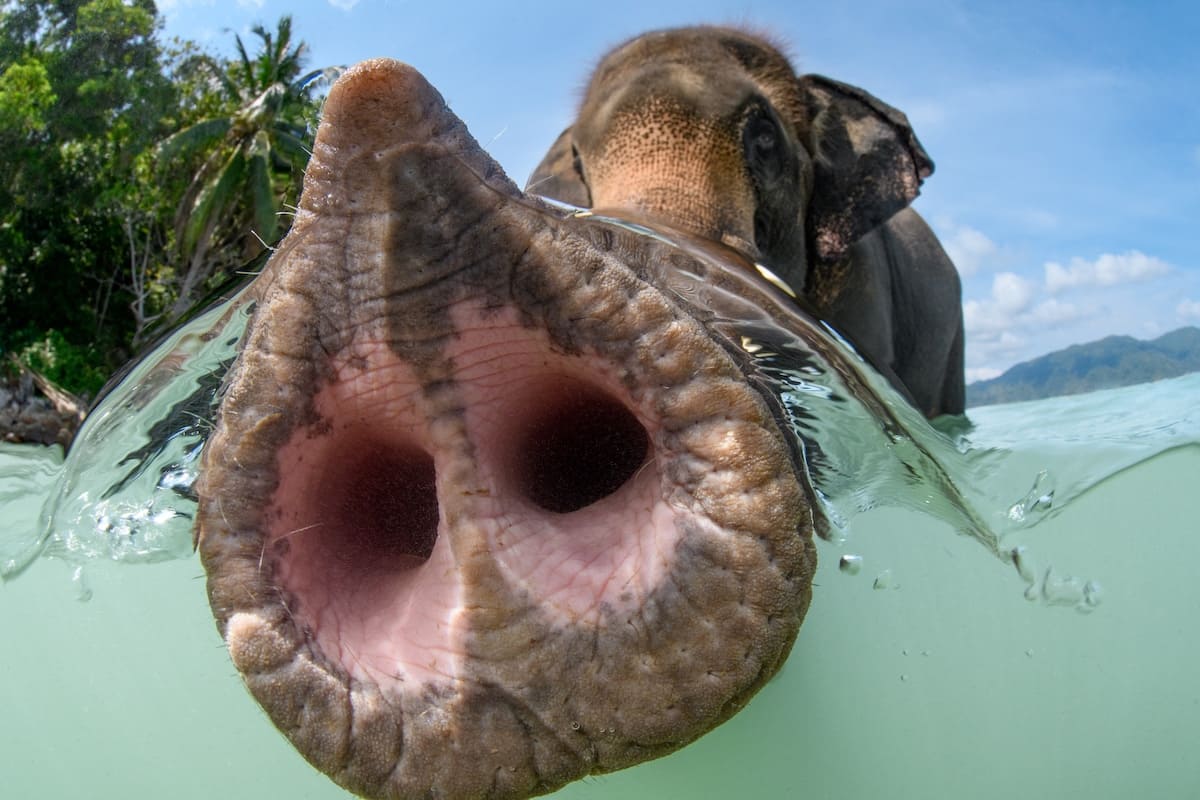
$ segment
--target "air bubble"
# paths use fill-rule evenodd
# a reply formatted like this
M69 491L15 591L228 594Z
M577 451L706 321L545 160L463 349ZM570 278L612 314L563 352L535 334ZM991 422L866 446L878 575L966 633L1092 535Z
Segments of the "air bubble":
M873 583L874 590L882 590L896 588L892 574L890 570L884 570L878 574Z
M1096 608L1100 603L1102 599L1102 588L1099 583L1093 581L1089 581L1085 583L1083 591L1083 600L1082 604L1076 607L1081 611L1086 612L1090 612Z
M851 575L856 575L860 572L863 560L860 555L846 554L841 557L839 563L839 569L844 573Z
M1042 585L1042 598L1048 605L1075 606L1083 604L1085 595L1083 581L1073 576L1063 576L1056 573L1053 566L1049 566L1046 570Z

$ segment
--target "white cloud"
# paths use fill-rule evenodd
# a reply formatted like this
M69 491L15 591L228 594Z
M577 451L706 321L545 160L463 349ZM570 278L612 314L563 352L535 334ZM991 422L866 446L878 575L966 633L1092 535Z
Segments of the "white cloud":
M1200 321L1200 301L1188 299L1183 299L1178 305L1176 309L1177 316L1184 321Z
M1002 272L994 276L990 298L982 300L968 300L963 306L965 328L970 342L990 341L1007 346L1017 345L1016 336L1012 331L1029 307L1035 295L1035 284L1030 280L1011 272Z
M1034 295L1034 287L1032 282L1015 273L1009 272L1001 272L994 277L992 291L993 301L1000 311L1010 314L1020 312L1028 306Z
M981 367L977 368L966 368L966 381L970 383L978 381L989 380L1002 374L1001 370L989 367Z
M260 9L263 7L265 0L236 0L238 6L247 9Z
M328 0L329 4L335 8L344 11L349 11L355 7L358 4L359 0Z
M1054 325L1075 320L1085 315L1075 304L1061 302L1055 298L1051 298L1037 305L1031 313L1032 320L1041 324Z
M1148 280L1165 274L1171 270L1166 262L1135 250L1120 255L1104 254L1093 261L1075 258L1066 267L1056 262L1048 262L1044 265L1046 290L1055 294L1065 289L1080 287L1109 286Z
M995 255L998 249L994 242L981 232L967 226L955 226L951 225L949 235L942 239L942 244L961 275L970 276L976 273L986 261Z

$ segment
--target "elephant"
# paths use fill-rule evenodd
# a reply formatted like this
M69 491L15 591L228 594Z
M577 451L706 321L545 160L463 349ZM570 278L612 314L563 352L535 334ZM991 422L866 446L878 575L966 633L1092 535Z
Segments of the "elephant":
M791 352L813 345L812 365L842 350L762 284L737 252L709 253L700 238L685 248L614 223L570 217L517 189L415 69L381 58L348 69L329 92L292 229L247 291L253 314L224 387L197 481L196 544L206 573L209 602L235 668L272 720L310 762L352 793L371 798L525 798L676 750L738 712L786 660L810 602L821 513L783 401L759 377L749 337L792 336ZM830 370L853 380L855 365Z
M860 89L819 75L798 75L779 47L752 33L725 27L694 27L646 33L611 50L593 71L574 122L560 135L528 180L526 190L568 204L680 228L736 249L773 271L926 417L963 414L965 403L961 290L958 272L926 222L909 205L934 167L903 114Z

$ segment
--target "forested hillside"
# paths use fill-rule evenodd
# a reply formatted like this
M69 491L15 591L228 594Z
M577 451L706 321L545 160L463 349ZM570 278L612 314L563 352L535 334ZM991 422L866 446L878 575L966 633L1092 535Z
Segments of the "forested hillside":
M1038 399L1060 395L1075 394L1174 377L1200 370L1200 329L1186 326L1151 341L1138 340L1127 336L1111 336L1095 342L1074 346L1016 365L997 378L970 384L967 389L968 406L973 406Z

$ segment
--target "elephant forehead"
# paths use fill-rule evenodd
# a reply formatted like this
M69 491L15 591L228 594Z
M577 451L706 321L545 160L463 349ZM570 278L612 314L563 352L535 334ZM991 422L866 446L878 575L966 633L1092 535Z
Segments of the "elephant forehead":
M735 118L747 101L762 94L757 86L731 58L725 57L706 61L646 60L629 63L618 73L589 90L580 117L601 122L615 117L629 109L654 105L661 113L687 113L709 119Z

